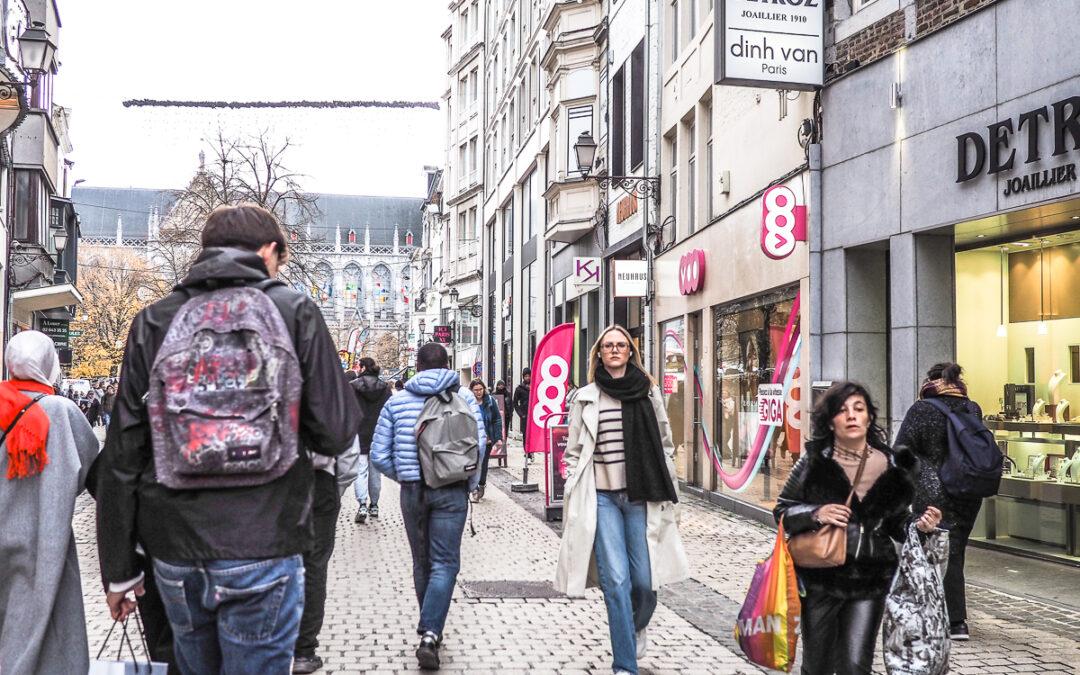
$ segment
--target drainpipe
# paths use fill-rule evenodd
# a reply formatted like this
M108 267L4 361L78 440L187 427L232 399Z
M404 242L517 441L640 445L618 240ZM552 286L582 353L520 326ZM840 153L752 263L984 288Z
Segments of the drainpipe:
M823 221L822 184L822 163L821 142L815 142L808 146L808 155L810 182L809 192L810 202L808 230L810 291L809 313L810 359L811 382L822 380L822 243L823 239L822 226Z
M661 80L659 49L655 19L659 14L656 0L646 0L647 8L645 66L647 81L647 97L649 105L646 109L646 136L651 146L644 155L643 175L649 177L659 166L660 99L659 84ZM656 194L647 200L643 216L643 230L642 234L647 265L646 301L644 307L643 317L645 342L643 350L643 362L648 373L654 372L652 359L654 350L655 333L653 304L655 280L654 267L655 262L649 238L649 222L659 223L659 209L660 193L658 189Z

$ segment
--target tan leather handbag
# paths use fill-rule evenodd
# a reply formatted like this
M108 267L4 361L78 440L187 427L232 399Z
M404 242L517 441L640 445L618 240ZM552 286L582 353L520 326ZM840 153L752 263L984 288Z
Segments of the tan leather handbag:
M847 529L826 523L817 529L791 536L788 541L789 552L796 566L806 568L828 568L842 566L846 560ZM864 453L845 504L850 508L855 490L863 474L869 450L868 448Z

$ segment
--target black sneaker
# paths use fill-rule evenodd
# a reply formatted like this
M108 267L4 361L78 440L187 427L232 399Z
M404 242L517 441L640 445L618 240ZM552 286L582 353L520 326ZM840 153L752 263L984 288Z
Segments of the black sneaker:
M954 641L968 641L970 638L969 630L965 620L952 624L950 627L950 638Z
M439 640L437 635L433 632L427 631L423 635L416 651L419 667L423 670L437 670L440 668L439 649Z
M379 508L377 504L371 504L369 507L368 512L371 518L379 518Z
M324 664L322 658L314 654L310 656L295 656L293 663L292 673L297 674L304 674L313 673L322 668Z

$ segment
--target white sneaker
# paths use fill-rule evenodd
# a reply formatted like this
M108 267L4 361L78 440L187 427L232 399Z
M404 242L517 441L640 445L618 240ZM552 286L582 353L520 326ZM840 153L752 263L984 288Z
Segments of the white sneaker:
M648 647L647 630L647 626L636 633L636 657L639 659L645 658Z

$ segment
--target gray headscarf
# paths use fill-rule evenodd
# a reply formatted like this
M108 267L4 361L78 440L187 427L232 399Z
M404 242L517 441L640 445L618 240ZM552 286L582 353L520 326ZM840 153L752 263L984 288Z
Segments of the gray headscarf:
M40 331L21 331L10 339L5 352L5 361L10 379L35 381L56 388L61 385L62 375L58 357L53 340Z

